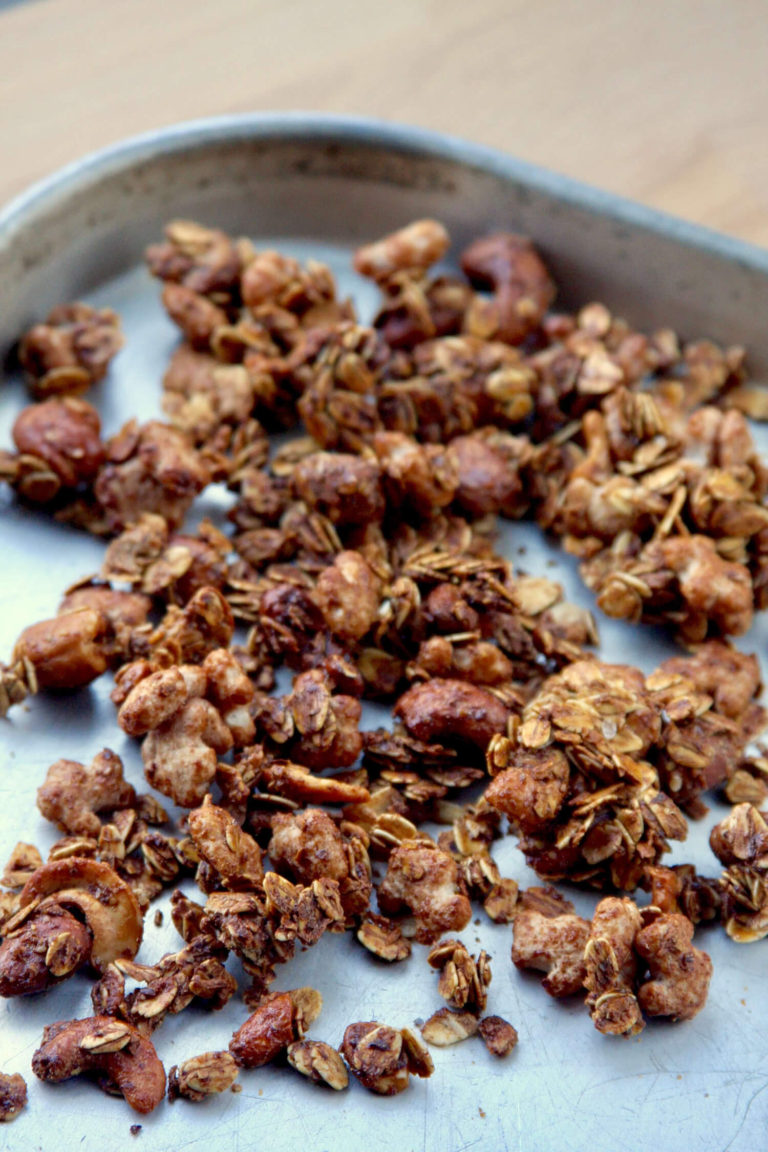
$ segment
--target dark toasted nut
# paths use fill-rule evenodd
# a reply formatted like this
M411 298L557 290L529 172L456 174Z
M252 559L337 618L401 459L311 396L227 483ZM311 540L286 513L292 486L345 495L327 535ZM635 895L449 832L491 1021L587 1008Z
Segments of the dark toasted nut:
M199 294L183 284L167 282L162 293L162 301L169 315L182 331L190 345L197 349L207 349L215 330L227 324L227 313L206 297Z
M27 661L33 666L38 688L58 690L79 688L87 685L105 672L108 666L106 650L107 640L107 620L101 613L90 608L83 608L31 625L21 633L14 648L13 660Z
M424 1039L428 1044L440 1047L450 1046L460 1042L476 1034L480 1025L476 1015L468 1011L452 1011L449 1007L444 1007L435 1012L425 1023L421 1028L421 1033Z
M221 1093L231 1088L238 1076L239 1069L232 1055L227 1051L205 1052L187 1060L180 1065L172 1067L168 1075L168 1100L172 1101L180 1097L191 1101L198 1102L212 1095Z
M642 926L641 912L630 898L608 897L600 901L595 911L588 941L584 950L585 974L584 985L588 992L587 1005L596 1028L605 1034L632 1035L643 1029L644 1023L636 994L637 962L635 951L635 939Z
M338 1052L329 1045L321 1041L306 1040L291 1043L287 1049L287 1059L289 1064L302 1074L318 1084L323 1084L337 1091L345 1089L349 1081L347 1070Z
M491 1054L498 1057L505 1057L515 1048L518 1042L518 1034L516 1030L509 1022L498 1016L492 1015L481 1020L479 1024L479 1032Z
M676 912L661 915L638 932L635 941L635 950L648 966L650 978L641 984L637 994L640 1005L645 1015L670 1017L675 1020L689 1020L698 1014L705 1005L712 972L712 963L707 953L693 946L693 925L686 917Z
M160 279L183 283L194 291L206 295L232 292L238 284L241 268L241 259L236 243L221 230L208 228L194 221L175 218L165 228L166 241L148 246L145 256L150 273Z
M21 1075L17 1073L11 1075L0 1073L0 1123L12 1121L27 1104L27 1088L26 1083Z
M37 805L43 816L68 833L97 837L102 827L97 812L128 807L136 802L136 791L124 780L122 760L107 748L96 755L88 767L74 761L59 760L48 769L45 781L37 793Z
M85 919L93 939L89 962L97 972L103 973L110 962L118 958L135 956L142 939L143 919L139 904L131 888L107 865L98 861L77 856L45 864L30 877L20 895L21 909L36 903L41 910L53 904L66 908L77 908Z
M499 233L475 241L462 254L461 267L475 287L491 289L494 294L492 301L477 301L476 316L469 315L466 322L469 332L479 330L484 335L515 344L520 343L528 333L538 326L555 295L555 288L546 268L528 237L510 233Z
M429 519L453 501L459 481L457 460L449 445L421 444L401 432L379 432L374 435L373 444L383 475L383 485L390 510L399 512L407 519Z
M296 497L338 526L365 525L381 520L385 507L380 485L380 469L375 461L344 453L315 452L298 463L291 473L291 486Z
M104 460L105 450L100 437L100 419L96 409L84 401L72 398L46 400L42 403L28 406L18 416L12 430L13 439L19 453L33 457L42 462L52 473L56 484L64 488L75 488L78 484L92 482ZM34 499L34 493L24 492L29 497Z
M150 1040L144 1037L131 1025L108 1016L97 1016L84 1019L59 1022L44 1028L42 1044L33 1055L31 1067L40 1080L57 1083L94 1069L103 1076L106 1089L121 1094L132 1109L143 1114L151 1112L164 1098L166 1083L165 1071Z
M509 710L498 698L483 688L457 680L435 678L425 683L416 685L407 691L397 702L394 713L403 723L410 734L423 741L434 742L457 739L475 746L484 752L492 737L506 731Z
M0 947L0 996L7 997L37 993L69 977L89 961L92 947L92 937L88 927L62 908L53 905L44 910L33 909L28 917L24 911L4 924L5 937Z
M261 1004L235 1033L228 1048L239 1066L251 1068L267 1064L292 1043L301 1038L297 1022L296 1008L290 993L286 992L271 996Z
M490 514L501 513L512 517L517 506L525 503L521 482L518 474L506 458L481 436L477 435L455 437L450 444L457 460L459 481L455 497L457 503L464 513L474 519Z
M375 1021L353 1023L346 1028L340 1051L353 1073L363 1086L374 1093L382 1095L395 1095L404 1090L408 1085L409 1072L427 1078L433 1070L431 1059L423 1045L405 1028L399 1031Z

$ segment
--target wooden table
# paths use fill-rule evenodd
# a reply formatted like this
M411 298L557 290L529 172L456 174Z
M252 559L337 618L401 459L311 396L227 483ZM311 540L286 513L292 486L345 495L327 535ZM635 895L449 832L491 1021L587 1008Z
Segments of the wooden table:
M467 137L758 243L768 244L768 70L765 65L768 10L764 0L493 0L221 0L39 0L0 10L0 203L67 161L125 136L189 118L246 110L309 109L362 114L414 123Z

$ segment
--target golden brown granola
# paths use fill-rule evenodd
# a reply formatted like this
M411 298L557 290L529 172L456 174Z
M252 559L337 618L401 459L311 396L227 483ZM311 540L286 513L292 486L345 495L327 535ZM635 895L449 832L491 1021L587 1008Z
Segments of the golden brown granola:
M631 1035L652 1015L689 1020L705 1003L712 965L692 943L693 924L721 918L734 939L757 939L768 931L765 855L765 758L746 751L765 723L757 661L728 645L768 602L768 474L738 409L764 410L745 378L742 349L682 342L668 329L644 336L597 302L571 315L550 312L555 284L531 241L510 232L479 238L461 254L462 277L439 271L451 240L440 223L423 219L357 250L354 267L378 285L382 302L371 327L361 326L324 265L300 261L187 220L173 220L146 259L182 339L162 380L165 423L132 421L106 440L95 408L73 395L103 376L121 341L116 315L77 304L56 310L21 341L21 360L42 401L21 411L12 430L15 452L0 452L0 475L24 502L110 540L101 573L69 588L56 616L25 628L0 676L0 716L34 692L79 688L112 671L119 727L140 746L148 783L190 812L172 830L157 800L136 794L114 752L52 764L37 797L41 812L64 832L45 864L32 845L18 844L1 879L0 995L35 993L90 967L95 1018L50 1026L33 1065L48 1080L94 1069L141 1112L156 1105L166 1082L147 1035L193 1002L218 1010L237 994L230 953L252 982L241 998L252 1012L224 1052L208 1051L171 1069L169 1096L198 1100L232 1086L237 1070L284 1058L303 1075L338 1090L349 1081L339 1052L304 1035L322 1003L314 989L269 993L276 967L329 932L351 931L371 954L389 963L409 958L412 938L427 944L448 1004L423 1026L425 1040L444 1047L479 1032L492 1055L506 1056L518 1041L512 1024L485 1011L490 959L441 934L466 928L475 899L495 922L513 924L513 963L542 971L551 996L584 992L598 1030ZM648 675L588 655L598 636L590 612L564 601L559 583L517 571L492 547L495 516L534 519L580 559L583 578L609 616L667 626L692 649ZM340 1052L369 1090L392 1095L433 1067L414 1034L369 1021L348 1026ZM650 888L651 906L608 895L588 922L551 888L518 889L489 855L506 819L537 874L614 892ZM702 794L721 785L736 807L711 838L726 871L716 882L661 858L705 809ZM185 946L148 964L135 963L144 915L157 894L193 873L206 904L175 890L170 908ZM183 529L194 498L215 481L233 494L226 531L209 521ZM361 732L362 699L393 706L392 728ZM269 433L302 419L308 434L272 450ZM273 691L280 664L293 673L291 687Z

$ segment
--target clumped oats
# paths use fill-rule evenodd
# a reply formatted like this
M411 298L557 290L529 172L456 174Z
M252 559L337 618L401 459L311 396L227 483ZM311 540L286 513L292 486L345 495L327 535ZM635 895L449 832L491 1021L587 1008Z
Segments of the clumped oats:
M349 1080L347 1070L339 1053L325 1042L313 1040L295 1041L287 1046L286 1053L288 1063L299 1072L315 1083L328 1086L337 1092L347 1088Z
M239 1073L238 1066L229 1052L224 1051L207 1052L184 1061L181 1065L175 1065L169 1070L167 1095L170 1102L178 1098L182 1098L195 1102L200 1101L211 1095L219 1094L232 1088Z
M340 1051L351 1071L362 1085L373 1093L388 1096L398 1094L407 1088L410 1075L428 1078L434 1070L432 1061L426 1049L413 1033L404 1028L399 1030L373 1021L350 1024L345 1031Z
M756 941L768 935L768 824L763 813L748 801L736 805L728 816L711 830L710 843L713 851L725 868L720 880L722 892L722 916L726 931L731 938L740 943Z
M440 972L437 992L455 1009L466 1009L476 1015L484 1011L487 1000L487 989L491 981L490 957L482 949L476 957L472 956L462 942L454 939L447 939L433 946L427 958L428 964Z
M30 387L38 400L48 396L80 394L105 376L110 362L124 344L119 318L111 309L94 309L82 302L55 307L44 323L36 325L25 334L19 345L19 359Z

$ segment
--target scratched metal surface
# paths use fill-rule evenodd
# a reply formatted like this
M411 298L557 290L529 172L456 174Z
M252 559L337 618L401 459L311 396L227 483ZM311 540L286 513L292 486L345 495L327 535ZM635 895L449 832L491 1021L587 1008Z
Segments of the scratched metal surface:
M713 955L714 977L707 1007L694 1021L679 1026L652 1022L639 1037L625 1041L598 1036L579 1002L554 1003L541 991L538 978L518 973L509 962L511 929L478 919L461 936L473 951L482 945L492 956L493 974L488 1010L512 1020L521 1035L518 1048L507 1061L495 1061L477 1040L434 1052L435 1076L394 1099L378 1099L354 1084L341 1095L315 1088L289 1069L267 1068L241 1074L242 1091L195 1105L181 1101L143 1118L79 1080L56 1086L38 1084L28 1066L46 1022L90 1013L89 982L79 976L41 997L0 1002L0 1070L25 1074L30 1090L29 1107L16 1122L0 1129L0 1148L99 1152L129 1145L131 1124L143 1125L135 1146L147 1152L244 1150L265 1143L271 1152L341 1150L384 1144L410 1152L452 1152L477 1147L537 1152L560 1149L612 1152L622 1147L707 1151L752 1148L763 1142L768 1111L768 1054L764 1040L768 987L764 978L767 943L738 947L717 930L702 931L697 942ZM109 433L130 416L157 416L160 376L177 336L158 303L158 287L140 267L140 249L161 218L183 210L250 233L258 243L327 261L366 318L375 302L370 287L349 271L353 243L417 214L439 213L457 192L383 183L371 185L364 218L345 219L344 183L317 180L287 216L323 222L314 229L280 228L275 183L262 199L228 194L215 202L201 191L149 206L156 184L134 199L124 240L97 261L81 240L70 238L29 269L6 296L26 319L42 314L54 301L75 294L120 311L128 340L106 382L92 392ZM120 753L132 784L143 787L138 746L118 730L106 680L71 697L32 700L0 725L0 862L19 838L36 843L44 852L57 836L34 808L35 790L49 765L59 757L87 760L105 744ZM326 937L279 972L277 989L313 984L323 993L324 1007L311 1035L337 1045L349 1021L376 1018L397 1026L412 1025L442 1005L420 946L408 963L390 968L374 961L348 938ZM99 569L103 544L18 508L0 492L0 656L8 653L21 627L54 612L61 592L70 582ZM247 1012L234 1001L219 1015L188 1010L165 1023L154 1038L166 1067L205 1050L223 1048ZM522 569L560 578L572 600L584 598L572 563L529 526L503 525L499 545ZM631 661L648 670L670 650L664 638L601 619L602 656ZM691 860L705 873L718 869L707 843L708 830L722 810L713 802L712 812L672 854L673 863ZM180 945L167 914L162 928L148 922L139 960L148 962ZM27 397L11 373L0 394L0 446L9 446L12 419ZM524 885L535 879L508 837L494 851L503 872ZM740 647L765 652L766 624L762 619ZM220 517L228 497L215 491L201 502L202 511ZM472 203L449 209L470 233ZM545 237L548 206L533 197L541 218L531 230ZM579 911L589 916L596 898L572 892ZM382 723L382 709L366 709L364 727ZM579 297L579 275L573 274L569 294ZM487 219L479 208L473 226L482 231ZM636 313L646 308L639 282ZM634 320L631 298L624 311Z

